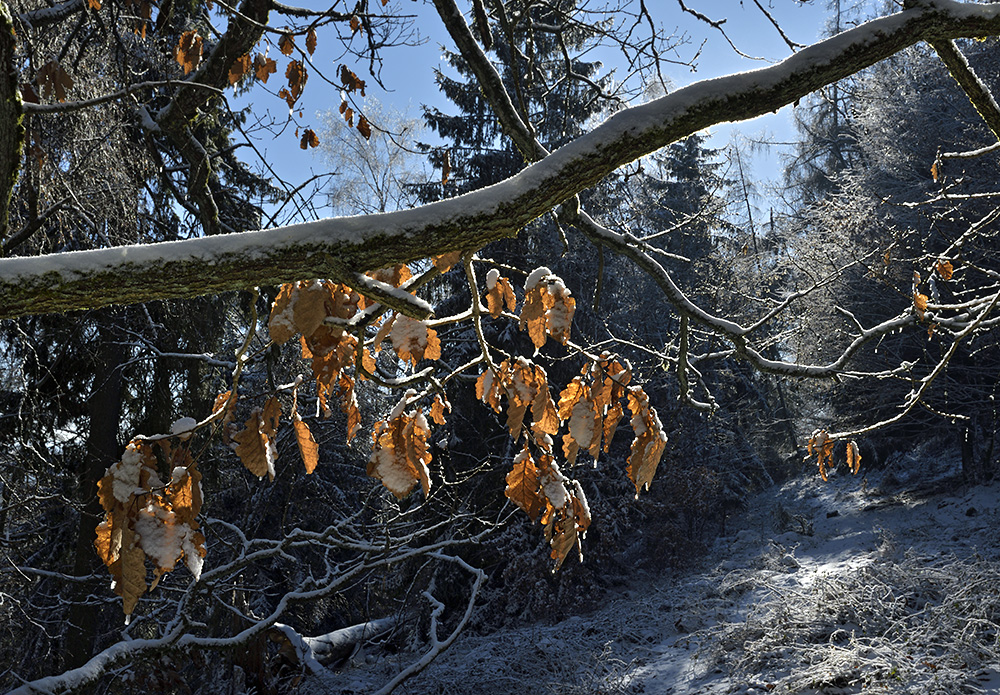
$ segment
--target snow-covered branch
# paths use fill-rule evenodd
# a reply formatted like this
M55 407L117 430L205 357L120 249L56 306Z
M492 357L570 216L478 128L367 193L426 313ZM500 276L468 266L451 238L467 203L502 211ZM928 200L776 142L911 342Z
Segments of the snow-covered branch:
M457 249L470 249L512 234L532 220L595 183L619 167L675 141L717 123L749 119L780 108L922 40L1000 35L1000 6L935 0L894 15L879 18L809 47L775 66L696 83L649 103L620 112L590 132L496 186L412 210L381 215L331 219L254 232L37 257L0 260L0 318L171 298L182 298L322 276L349 283L358 272Z

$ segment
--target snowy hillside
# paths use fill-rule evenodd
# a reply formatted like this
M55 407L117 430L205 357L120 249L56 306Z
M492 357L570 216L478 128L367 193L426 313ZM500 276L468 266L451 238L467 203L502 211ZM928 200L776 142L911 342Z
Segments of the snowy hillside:
M839 476L826 483L808 476L760 494L745 513L739 532L718 540L699 568L683 576L637 577L629 589L608 597L605 608L552 625L540 624L485 636L464 636L425 671L402 686L398 692L459 694L624 693L857 693L864 692L957 693L1000 692L1000 571L996 503L1000 486L966 488L957 484L957 463L902 456L868 479ZM325 683L309 678L305 689L320 692L371 692L420 655L404 654L387 659L374 650L356 654L351 663Z

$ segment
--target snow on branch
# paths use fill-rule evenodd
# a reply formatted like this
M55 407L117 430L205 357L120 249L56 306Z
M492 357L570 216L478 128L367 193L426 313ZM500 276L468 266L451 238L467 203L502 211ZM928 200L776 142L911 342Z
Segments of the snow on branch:
M628 163L713 124L753 118L793 102L826 85L849 76L919 41L1000 35L1000 5L929 0L918 7L872 21L807 48L773 66L696 83L653 101L618 113L587 134L499 184L460 197L397 213L330 219L266 230L145 245L0 260L0 318L203 295L319 276L350 284L358 272L455 250L474 248L517 232L524 225Z

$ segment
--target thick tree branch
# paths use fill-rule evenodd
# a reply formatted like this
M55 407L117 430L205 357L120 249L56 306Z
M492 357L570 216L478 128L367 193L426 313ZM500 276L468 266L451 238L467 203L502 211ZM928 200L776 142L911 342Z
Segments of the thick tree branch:
M933 0L924 6L872 21L805 49L777 65L750 72L700 82L649 103L620 112L595 129L508 180L490 188L409 211L354 218L337 218L265 231L41 257L0 260L0 318L170 298L180 298L319 276L348 282L356 272L459 249L473 248L516 232L533 219L594 184L619 167L675 141L717 123L749 119L777 109L890 56L917 41L1000 35L1000 6ZM184 104L196 98L193 89Z
M960 86L992 132L1000 141L1000 108L989 89L980 79L966 59L952 40L937 40L929 42L948 69L952 76Z
M434 0L434 4L445 26L460 52L467 61L483 91L488 95L490 103L508 134L528 162L537 161L550 154L533 136L527 124L522 120L507 93L499 73L489 60L476 41L464 18L453 0Z
M211 184L214 178L210 156L190 130L201 108L214 94L205 86L223 89L229 85L229 70L238 58L248 53L257 43L263 34L271 4L270 0L243 0L237 13L233 13L226 31L220 38L210 55L187 83L179 89L168 105L156 118L157 126L169 136L190 167L188 194L198 209L202 224L207 234L215 234L224 231L218 219L218 209L211 191Z

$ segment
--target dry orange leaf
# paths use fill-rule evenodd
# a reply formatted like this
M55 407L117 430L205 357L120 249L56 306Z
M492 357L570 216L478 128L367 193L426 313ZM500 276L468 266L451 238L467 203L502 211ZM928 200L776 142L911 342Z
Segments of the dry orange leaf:
M951 280L953 276L953 264L949 261L941 261L937 263L936 269L940 277L945 280Z
M315 51L317 44L317 36L316 32L315 27L310 27L306 39L306 47L309 54L312 55Z
M445 149L443 153L441 168L442 172L441 177L441 185L447 185L452 169L451 163L450 150Z
M349 92L359 91L361 96L365 96L365 88L366 84L364 80L359 79L358 76L345 65L340 66L339 76L344 89Z
M441 356L441 344L436 332L421 321L402 315L398 315L393 325L390 334L394 348L402 361L410 361L414 367L423 359L438 360Z
M400 499L408 495L419 481L425 495L429 493L431 483L428 468L431 458L427 445L429 426L423 415L418 411L409 413L400 413L386 421L377 423L373 435L373 449L367 468L368 475L377 478L395 496ZM409 390L396 410L402 410L403 405L414 393Z
M119 557L121 565L121 573L120 580L116 582L115 590L123 599L123 610L125 615L131 615L139 599L147 590L145 560L145 554L137 542L134 531L126 523L122 530L122 545Z
M412 272L406 264L397 264L396 265L379 269L367 274L374 279L396 287L399 287L413 277Z
M203 40L196 30L190 30L183 33L180 37L174 53L176 62L183 68L185 75L197 69L202 59L202 48Z
M505 489L505 496L513 502L526 513L533 522L537 521L538 517L546 507L545 499L540 493L539 472L532 459L526 442L523 451L515 457L512 469L505 478L507 485Z
M461 258L463 251L455 251L435 256L432 259L434 265L440 273L444 273L451 269Z
M371 139L372 131L371 126L369 122L365 116L361 115L358 122L357 127L358 132L367 140Z
M505 306L511 312L516 311L516 298L509 280L505 277L499 276L499 272L494 269L487 274L487 291L486 298L488 311L493 318L499 318Z
M855 476L859 472L861 463L861 455L858 449L856 442L852 440L847 443L847 465Z
M310 147L318 147L320 142L315 132L311 129L305 129L300 140L300 148L304 150L308 149Z
M294 50L294 37L289 33L283 33L279 40L278 46L281 53L286 56L290 56Z
M296 412L293 416L292 422L296 437L296 441L305 467L306 473L310 474L314 471L318 464L318 445L313 436L308 426Z
M245 429L233 436L233 440L237 443L236 454L247 469L254 475L261 477L266 474L273 481L275 474L274 466L277 454L276 441L276 433L280 408L276 397L272 396L265 404L264 409L256 408L245 422Z
M245 75L250 73L252 63L250 54L248 53L236 59L230 67L228 75L229 85L234 85L242 79Z
M291 98L290 106L298 100L308 79L308 73L303 62L296 60L292 60L286 68L286 77L288 81L289 89L289 94Z
M270 75L277 72L277 62L263 54L258 53L254 60L254 69L256 79L266 84Z
M649 405L648 397L640 387L632 387L627 391L629 408L633 415L632 424L636 436L631 445L631 452L627 462L627 475L635 484L637 498L643 488L648 490L655 474L656 469L664 451L667 439L655 410Z
M441 425L446 424L444 413L446 407L449 412L451 411L451 404L446 400L442 399L442 395L437 394L432 402L430 413L431 418L436 424Z
M921 320L923 319L927 309L928 297L922 293L916 292L913 297L913 304L916 312Z
M818 469L821 477L824 481L828 480L827 470L832 461L832 456L835 440L831 438L826 430L822 429L817 429L812 434L807 444L807 459L814 455L817 457Z
M545 344L547 334L564 344L568 341L573 315L575 311L575 301L562 281L546 267L540 267L533 271L528 277L525 283L525 301L520 318L521 329L527 328L530 337L537 350Z

